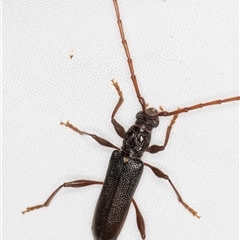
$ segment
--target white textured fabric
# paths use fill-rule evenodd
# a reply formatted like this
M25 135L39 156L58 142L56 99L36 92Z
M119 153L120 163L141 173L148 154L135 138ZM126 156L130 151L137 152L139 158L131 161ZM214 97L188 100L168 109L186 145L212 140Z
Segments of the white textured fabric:
M24 216L20 213L25 207L43 203L56 187L64 182L79 179L103 180L112 150L99 145L87 136L81 136L59 124L59 122L68 120L81 129L105 138L121 147L121 140L115 132L110 122L111 113L119 97L109 81L114 78L119 82L124 95L125 100L116 118L126 129L133 124L136 114L140 109L131 81L125 55L120 40L112 0L50 1L4 1L3 3L3 140L3 239L12 240L16 239L29 240L56 239L67 240L92 239L91 224L94 209L100 190L100 185L79 189L63 189L54 199L49 208L32 212ZM119 6L141 93L150 105L157 108L161 104L165 110L172 110L206 101L238 95L238 0L214 0L210 1L190 0L147 0L119 0ZM238 102L203 109L186 114L181 114L173 128L167 148L162 152L155 155L145 154L143 160L159 168L170 176L185 201L203 216L198 221L179 204L173 190L167 182L157 178L147 167L135 195L135 199L145 219L147 240L215 240L238 239L238 178L239 146L238 133L239 128L238 109ZM131 207L128 217L118 240L140 238L136 224L134 207ZM152 144L163 144L166 129L171 118L161 119L160 127L153 132Z

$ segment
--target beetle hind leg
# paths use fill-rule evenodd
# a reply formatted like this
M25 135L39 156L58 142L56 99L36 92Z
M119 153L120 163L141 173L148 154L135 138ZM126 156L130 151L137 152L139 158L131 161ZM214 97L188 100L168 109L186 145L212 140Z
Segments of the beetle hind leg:
M22 211L22 214L24 214L31 211L45 207L48 207L50 203L55 196L60 190L61 188L66 187L72 187L76 188L88 186L95 184L102 184L104 183L99 181L85 180L74 180L76 181L68 182L64 183L55 190L45 202L45 203L38 205L33 206L31 207L27 207L26 210Z
M143 240L146 238L145 229L145 225L143 217L137 205L137 204L133 198L132 201L132 202L135 208L136 213L136 217L138 229Z

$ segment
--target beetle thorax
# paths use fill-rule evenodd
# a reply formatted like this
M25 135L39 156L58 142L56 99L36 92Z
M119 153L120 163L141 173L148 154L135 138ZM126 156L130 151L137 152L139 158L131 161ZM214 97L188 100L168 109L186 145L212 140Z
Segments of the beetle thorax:
M142 111L137 113L136 117L136 121L134 125L127 131L123 140L123 144L122 149L127 155L128 156L134 158L141 158L143 154L147 149L150 143L151 137L151 130L159 125L159 118L155 115L157 114L157 110L153 108L149 108L144 112Z

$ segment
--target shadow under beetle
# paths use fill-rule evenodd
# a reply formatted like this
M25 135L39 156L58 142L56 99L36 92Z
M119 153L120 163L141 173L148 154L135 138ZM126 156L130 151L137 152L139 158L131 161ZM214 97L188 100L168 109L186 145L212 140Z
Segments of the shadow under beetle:
M167 145L171 130L179 114L204 107L234 101L240 101L240 96L237 96L221 100L216 100L204 103L197 104L189 107L181 108L170 112L164 111L161 106L158 112L156 109L148 107L140 93L135 75L132 61L125 37L119 10L117 0L113 0L119 30L123 46L125 51L133 85L142 110L137 113L135 123L126 132L123 127L119 124L115 118L117 112L123 102L123 97L118 83L113 80L111 81L116 89L119 96L119 100L114 109L111 117L111 121L118 135L124 140L121 148L119 148L108 141L94 134L88 133L80 130L68 122L62 124L82 135L86 135L90 136L100 144L104 146L116 149L112 153L104 182L88 180L78 180L64 183L54 191L44 204L29 207L21 213L24 213L47 206L62 187L74 187L76 188L88 186L95 184L103 184L102 189L96 206L92 224L92 229L94 240L116 240L118 237L125 221L131 202L135 206L137 225L142 239L146 239L144 220L138 207L133 197L135 191L142 175L144 166L149 167L157 177L165 179L169 182L176 194L179 202L191 213L198 218L200 218L197 212L190 207L187 203L185 203L169 177L159 169L141 161L141 158L145 151L152 153L156 153L164 150ZM159 117L171 116L174 115L167 129L163 146L155 145L150 146L151 134L152 129L158 127L159 123Z

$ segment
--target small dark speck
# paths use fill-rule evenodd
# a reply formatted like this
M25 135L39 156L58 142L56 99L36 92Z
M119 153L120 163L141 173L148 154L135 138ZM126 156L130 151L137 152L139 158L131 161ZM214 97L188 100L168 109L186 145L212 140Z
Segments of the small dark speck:
M73 50L71 50L69 54L70 59L72 59L74 57Z

